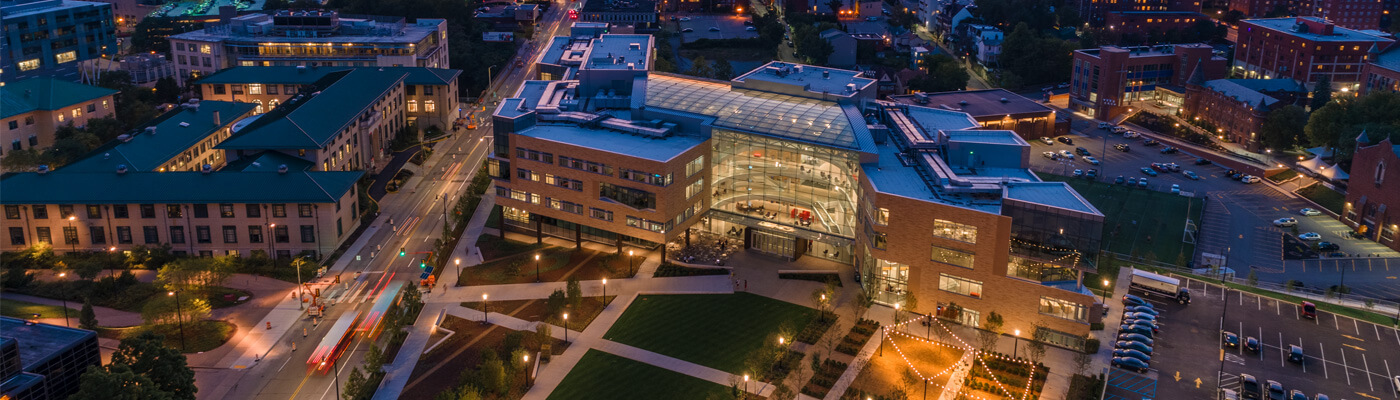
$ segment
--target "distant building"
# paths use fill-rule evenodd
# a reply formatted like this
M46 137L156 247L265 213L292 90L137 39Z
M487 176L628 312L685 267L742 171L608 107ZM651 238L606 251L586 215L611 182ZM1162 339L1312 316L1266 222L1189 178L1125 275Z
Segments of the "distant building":
M1117 12L1157 12L1170 11L1199 13L1202 9L1201 0L1147 0L1129 1L1107 0L1076 0L1076 4L1080 14L1086 22L1094 26L1106 26L1110 14Z
M62 400L76 392L80 385L80 376L91 366L101 366L101 360L96 332L28 321L9 317L0 317L0 398L21 400Z
M0 154L11 151L31 149L45 149L54 145L56 129L69 124L79 127L85 126L89 120L112 116L115 110L114 96L118 91L99 87L80 84L56 78L42 77L21 80L0 85L0 121L4 126L0 128Z
M1252 151L1258 152L1263 151L1259 136L1263 125L1271 110L1305 101L1308 97L1308 90L1297 82L1290 79L1228 79L1204 80L1204 70L1198 66L1186 86L1186 93L1182 108L1182 117L1195 119L1210 123L1220 129L1220 134Z
M1358 90L1362 82L1361 71L1373 47L1384 50L1394 43L1393 39L1380 37L1364 32L1343 28L1318 17L1300 17L1244 20L1240 22L1233 66L1236 76L1271 79L1287 78L1301 81L1310 88L1323 75L1329 75L1333 90Z
M1129 47L1106 46L1096 49L1075 50L1070 90L1070 108L1101 120L1109 120L1126 112L1133 101L1154 100L1179 105L1185 90L1184 85L1195 65L1201 62L1205 80L1225 78L1227 60L1223 57L1215 55L1212 47L1202 44L1178 44L1172 45Z
M657 22L659 9L656 0L581 0L585 2L579 13L579 20L587 22L600 22L612 24L620 24L635 25L639 27L652 26Z
M168 60L161 54L136 53L124 56L117 60L102 58L90 60L81 65L84 77L89 82L98 82L103 74L118 71L124 71L130 74L133 83L140 86L151 87L161 78L176 78L176 70L174 64Z
M1120 34L1132 34L1146 36L1154 34L1162 35L1172 31L1183 32L1194 27L1196 22L1210 18L1197 11L1120 11L1106 13L1104 25L1111 31Z
M1014 131L1025 140L1029 141L1044 137L1049 137L1068 132L1068 121L1059 122L1053 109L1038 102L1003 89L989 89L887 96L890 101L959 112L968 114L981 125L982 129Z
M978 62L984 66L996 66L1001 52L1001 45L1004 39L1003 31L993 26L974 24L964 24L962 28L973 44L977 51L976 58Z
M1363 95L1375 90L1381 90L1400 91L1400 46L1393 46L1387 51L1381 52L1378 46L1374 46L1369 57L1369 62L1363 67L1362 72L1364 82L1360 90Z
M838 29L829 29L820 33L820 37L832 46L832 51L828 56L825 65L832 66L845 67L854 66L856 63L857 41L852 35Z
M1380 23L1385 13L1384 0L1229 0L1229 10L1241 12L1245 18L1254 18L1263 17L1278 10L1284 11L1287 15L1324 18L1337 26L1358 30L1377 29L1381 27Z
M78 66L83 61L117 54L118 48L112 8L110 4L73 0L8 0L0 3L0 16L3 20L3 36L0 43L0 82L8 82L35 77L51 76L70 81L79 81Z
M227 24L208 25L203 29L170 36L173 57L182 83L189 78L209 75L221 69L237 66L328 66L349 67L394 66L440 68L448 68L448 37L446 21L441 19L419 19L411 23L400 17L359 17L343 16L334 11L281 10L268 14L249 14L231 18Z
M544 49L535 60L536 74L532 79L543 80L569 80L574 79L578 69L583 63L588 53L593 47L594 40L609 32L609 24L592 22L577 22L572 25L569 36L558 36L551 38Z
M1363 237L1395 250L1400 250L1400 209L1400 190L1395 190L1395 185L1400 182L1400 145L1391 141L1389 137L1377 138L1383 135L1362 133L1357 137L1347 194L1347 202L1341 217L1343 223L1361 233Z

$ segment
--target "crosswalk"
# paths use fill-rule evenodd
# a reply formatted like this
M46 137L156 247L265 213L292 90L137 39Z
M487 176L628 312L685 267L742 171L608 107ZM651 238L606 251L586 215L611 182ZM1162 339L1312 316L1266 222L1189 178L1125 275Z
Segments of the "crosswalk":
M1112 367L1108 379L1108 389L1105 394L1105 400L1144 400L1156 398L1157 379L1150 376Z

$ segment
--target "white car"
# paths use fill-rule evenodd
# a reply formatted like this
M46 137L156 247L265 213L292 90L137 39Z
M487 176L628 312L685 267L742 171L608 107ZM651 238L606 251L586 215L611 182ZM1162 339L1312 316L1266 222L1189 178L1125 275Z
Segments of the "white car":
M1054 143L1055 143L1053 139L1049 137L1044 137L1040 138L1040 142L1041 141L1048 145L1054 145Z
M756 28L753 26L749 26L744 29L747 31L756 31Z
M1241 182L1248 184L1257 183L1261 181L1262 180L1261 178L1250 175L1245 175L1245 176L1241 178Z
M1289 227L1296 226L1298 222L1295 218L1287 217L1285 218L1281 218L1273 221L1273 225L1280 227Z
M1075 158L1074 154L1067 150L1061 150L1059 154L1060 154L1061 157L1066 158L1071 160L1075 159Z
M1300 210L1300 214L1304 216L1315 216L1323 214L1318 210L1310 208L1304 208Z
M679 21L691 21L691 18L689 17L681 17L680 16Z
M1132 138L1136 138L1140 136L1140 134L1134 131L1127 131L1123 133L1123 137L1126 138L1130 139Z
M1309 232L1298 235L1299 239L1307 241L1316 241L1321 239L1321 235L1315 232Z
M1100 165L1100 161L1095 158L1091 156L1086 156L1082 159L1086 162L1092 165Z
M1176 194L1180 194L1181 190L1179 184L1173 184L1171 187L1171 193Z
M1044 157L1048 159L1055 160L1059 157L1056 153L1047 151L1042 153Z

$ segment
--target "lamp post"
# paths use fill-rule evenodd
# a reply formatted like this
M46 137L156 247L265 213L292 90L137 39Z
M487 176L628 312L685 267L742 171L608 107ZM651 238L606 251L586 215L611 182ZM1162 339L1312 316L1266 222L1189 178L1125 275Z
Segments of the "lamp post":
M458 274L459 280L461 275L460 258L456 258L454 261L454 262L456 265L458 272Z
M298 257L291 263L296 271L297 279L297 298L299 309L300 310L304 309L303 301L302 297L304 293L303 294L302 280L300 274L300 268L304 263L304 257Z
M176 304L177 312L177 320L181 334L181 351L184 352L185 348L185 336L183 328L183 321L180 302L178 295L179 291L177 290L175 291L169 291L167 296L174 296Z
M65 324L66 327L70 327L69 322L68 308L66 304L66 296L60 296L63 303L63 308ZM66 276L66 273L61 273L58 275L61 279Z
M72 240L68 240L66 233L65 236L65 241L68 241L71 249L75 252L76 250L77 238L77 234L76 230L73 226L73 222L76 220L76 216L71 215L67 218L69 229L74 232L74 236Z
M540 258L539 254L535 254L537 255L534 255L534 259L536 266L537 280L536 278L537 283L541 282L539 265L540 263Z
M635 276L635 268L634 264L635 262L633 250L628 250L629 262L629 276Z
M608 303L606 294L606 290L607 278L603 278L601 281L603 294L602 302L603 304L602 308L604 308L605 309Z
M336 399L339 400L341 397L338 379L338 371L335 370L336 364L336 360L332 358L331 363L331 372L334 376L334 380L336 389L336 393L337 395ZM326 362L324 358L320 364L322 367L326 366ZM326 357L329 358L329 356Z
M562 316L564 324L564 342L568 344L568 314L567 312L562 314Z
M1103 302L1105 306L1107 306L1106 299L1106 297L1110 283L1111 282L1107 279L1103 279L1103 284L1104 290L1102 296L1103 294Z
M744 382L745 389L744 390L744 398L748 397L749 386L748 384L750 376L748 374L744 374L743 378Z
M897 326L900 322L901 322L899 316L899 311L901 307L900 304L896 303L893 307L894 307L894 321Z
M275 251L275 246L276 236L275 232L276 224L271 222L269 225L268 239L269 245L269 255L273 261L273 265L275 265L277 258Z
M488 301L487 303L488 298L488 294L484 293L482 294L482 298L483 324L489 324L489 320Z
M1019 339L1020 330L1015 328L1014 332L1013 353L1013 359L1017 358Z
M530 379L531 375L529 369L529 365L530 356L526 353L523 357L523 361L525 365L526 383L527 387L530 383Z

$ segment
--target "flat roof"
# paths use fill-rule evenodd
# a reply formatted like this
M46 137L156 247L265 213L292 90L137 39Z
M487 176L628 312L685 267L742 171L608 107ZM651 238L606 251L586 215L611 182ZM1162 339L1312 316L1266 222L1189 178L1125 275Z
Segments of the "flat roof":
M368 69L407 73L404 84L417 85L448 85L461 74L461 70L423 67L328 67L268 66L238 66L221 70L197 80L197 84L236 84L257 83L280 84L313 84L330 73L358 69Z
M429 25L422 22L441 21L440 19L430 19L420 18L418 24L410 23L403 24L401 30L389 28L395 31L391 34L339 34L331 36L309 37L304 37L270 34L243 34L233 33L225 28L212 27L171 35L169 39L216 42L247 43L251 44L272 43L374 43L415 44L437 32L436 25ZM341 18L341 23L352 22L354 18ZM213 29L217 33L210 33ZM382 25L390 25L383 23L378 23Z
M862 132L869 136L864 120L853 121L846 111L835 102L753 90L731 90L730 86L722 82L652 72L647 79L645 107L677 111L716 118L711 124L716 127L803 141L821 145L859 150L863 147L856 136Z
M656 138L603 129L593 129L570 124L566 125L542 124L514 133L519 135L614 153L622 156L639 158L659 162L665 162L689 150L706 143L704 138L681 135L675 135L663 138Z
M876 191L910 198L928 201L938 201L929 185L914 167L903 166L900 161L900 153L896 146L889 144L876 146L879 158L878 164L861 164L862 170Z
M988 89L984 90L974 90L887 96L892 101L907 104L911 104L939 108L967 113L977 117L1001 116L1013 114L1034 113L1054 113L1052 109L1036 101L1003 89ZM921 103L923 99L927 99L927 103Z
M1393 42L1393 40L1354 30L1345 28L1341 26L1334 26L1332 35L1325 35L1314 32L1295 32L1293 29L1299 19L1304 19L1314 22L1327 23L1325 19L1314 17L1286 17L1282 18L1242 19L1241 24L1247 23L1276 31L1282 34L1312 41L1362 41Z
M330 73L315 84L320 88L319 93L302 93L278 107L268 112L256 121L216 146L221 149L321 149L327 145L362 112L395 87L407 74L402 71L380 71L376 69L360 68Z
M338 201L345 193L352 190L364 171L339 171L317 172L295 171L284 174L273 172L217 172L206 174L199 172L129 172L125 174L80 172L21 173L11 174L0 180L0 193L5 193L0 204L172 204L195 203L329 203Z
M256 104L251 103L216 101L202 101L197 108L178 107L156 118L131 134L131 141L114 141L78 161L60 168L63 172L114 172L117 165L126 165L131 172L155 171L159 167L205 139L215 132L229 126L255 109ZM215 113L219 113L219 124L213 122ZM147 127L155 127L154 133L147 131Z
M118 91L101 87L81 84L50 77L37 77L12 82L0 83L0 118L6 118L38 110L57 110L81 103L116 94Z
M919 106L908 106L905 115L914 122L918 124L931 134L939 130L951 131L977 128L982 126L966 113ZM925 139L934 140L933 136Z
M657 8L655 0L585 0L582 11L608 12L655 12Z
M0 317L0 335L16 340L21 363L24 370L28 370L41 363L86 340L96 340L96 332L88 330L73 328L42 323L29 323L24 320L10 317Z
M28 1L24 2L6 1L0 6L7 9L3 16L5 18L17 18L36 14L47 13L67 9L81 7L93 7L108 6L110 3L72 0L60 0L51 2L41 0L39 1Z
M1001 145L1030 146L1027 142L1014 132L1007 130L945 130L944 133L947 134L950 141Z
M854 84L857 92L875 83L875 79L862 77L862 73L857 71L773 61L765 65L752 70L732 80L739 82L757 81L775 83L789 86L804 87L807 92L826 94L851 96L848 90L848 84Z
M1012 182L1004 185L1004 198L1030 203L1041 204L1054 207L1091 214L1102 215L1096 208L1064 182Z
M1146 46L1104 46L1092 49L1086 49L1074 50L1076 52L1097 57L1101 51L1120 52L1129 52L1129 58L1167 56L1174 55L1177 47L1196 48L1210 48L1211 46L1201 43L1192 43L1190 44L1166 44ZM1212 59L1224 59L1223 57L1219 57L1213 56Z
M605 34L600 37L592 40L591 47L584 61L582 69L604 69L611 70L626 69L645 70L650 67L648 57L652 47L652 35L620 34Z

